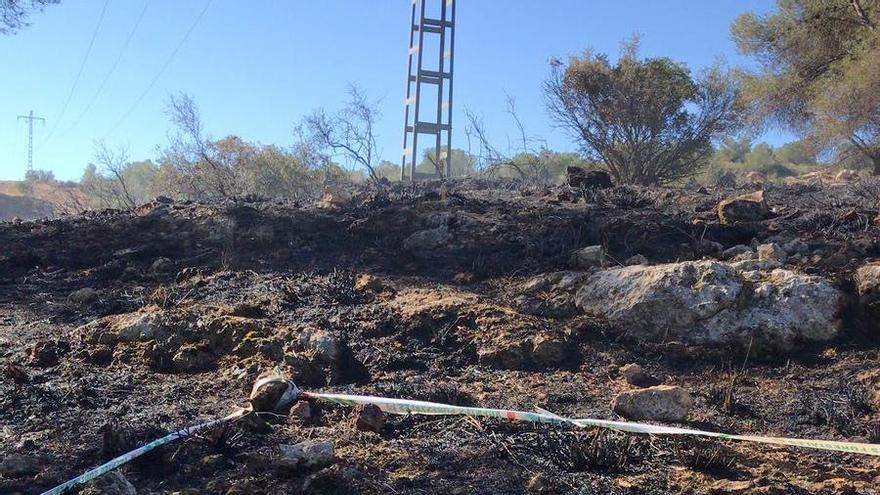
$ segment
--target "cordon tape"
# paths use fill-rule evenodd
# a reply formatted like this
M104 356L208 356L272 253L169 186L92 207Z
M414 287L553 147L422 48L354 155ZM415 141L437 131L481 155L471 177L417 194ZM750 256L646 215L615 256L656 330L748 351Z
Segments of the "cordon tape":
M749 435L740 435L630 422L586 418L576 419L563 417L539 408L535 412L459 406L423 401L369 396L319 393L302 391L292 382L284 380L279 374L274 373L259 379L255 384L251 396L252 403L259 390L268 385L285 387L276 400L274 410L282 410L298 399L318 400L348 406L373 404L386 413L398 415L419 415L485 417L527 422L571 425L583 428L593 427L640 434L693 436L832 451L876 456L880 456L880 445L863 443ZM41 495L60 495L97 478L130 461L156 448L219 425L239 419L249 414L264 412L255 410L253 406L236 410L227 416L174 432L118 457L46 492Z

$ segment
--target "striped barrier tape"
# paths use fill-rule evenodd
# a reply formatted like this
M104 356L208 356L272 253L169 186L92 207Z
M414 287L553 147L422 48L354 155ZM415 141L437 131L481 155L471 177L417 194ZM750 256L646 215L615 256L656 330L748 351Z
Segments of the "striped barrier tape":
M301 391L294 383L283 379L280 375L275 374L260 378L254 385L251 400L260 388L271 383L283 382L287 387L277 400L277 408L286 406L300 398L325 401L347 406L366 405L373 404L388 414L405 415L449 415L493 418L536 423L567 424L582 428L594 427L640 434L669 435L685 435L823 450L880 456L880 445L862 443L732 434L630 422L584 418L578 419L566 418L542 409L533 412L525 411L459 406L424 401L368 396L318 393ZM62 495L76 487L85 484L154 449L218 425L240 418L255 410L250 406L235 411L227 416L174 432L120 456L50 490L41 495Z
M580 427L595 427L641 434L670 435L685 435L777 445L880 456L880 445L863 443L749 435L738 435L716 432L629 422L586 418L580 419L565 418L541 409L536 412L457 406L430 402L365 396L303 392L299 395L305 398L322 400L350 406L372 404L389 414L450 415L459 415L477 417L486 417L538 423L568 424Z
M240 409L230 415L176 431L117 457L91 470L52 489L42 493L42 495L62 495L101 476L134 459L143 455L152 450L180 439L186 438L223 423L242 417L248 410Z

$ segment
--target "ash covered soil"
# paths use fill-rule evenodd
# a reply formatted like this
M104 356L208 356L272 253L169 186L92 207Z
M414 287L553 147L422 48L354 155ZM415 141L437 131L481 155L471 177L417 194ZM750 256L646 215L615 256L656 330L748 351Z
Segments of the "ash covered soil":
M258 374L276 367L306 390L375 395L524 410L540 407L565 416L620 419L611 403L617 397L657 384L687 394L682 419L655 422L733 433L880 442L880 370L876 302L861 288L856 272L880 258L878 214L859 202L845 186L767 186L764 194L770 210L762 219L721 223L715 210L719 201L751 190L697 190L619 187L589 193L564 187L530 188L494 182L464 181L392 188L386 195L360 191L347 204L328 207L252 198L209 204L157 201L131 211L108 211L54 220L0 223L0 493L39 493L117 455L181 427L223 415L244 404ZM294 493L559 493L878 493L880 461L869 456L683 438L655 437L459 417L382 417L374 412L316 402L296 405L288 417L251 418L152 453L85 489L81 493L281 494ZM652 300L622 304L639 294L672 294L666 286L640 290L663 279L656 267L678 267L697 278L685 289L722 305L708 315L681 319L672 295L667 310ZM603 272L602 284L624 272L641 289L613 295L607 310L591 308L584 291ZM797 287L817 288L835 293L831 314L814 315ZM604 258L594 263L571 254L588 246L603 246ZM760 255L726 249L777 244ZM304 457L290 454L303 442L317 447ZM756 301L768 289L779 309Z

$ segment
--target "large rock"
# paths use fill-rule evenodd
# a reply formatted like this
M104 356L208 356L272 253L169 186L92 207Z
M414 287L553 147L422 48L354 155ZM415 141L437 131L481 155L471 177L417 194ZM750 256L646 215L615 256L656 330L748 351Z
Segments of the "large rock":
M756 350L791 350L799 341L825 341L834 337L838 330L838 313L842 299L841 294L825 279L781 269L760 272L761 266L749 266L753 271L741 272L734 265L713 261L691 261L687 262L650 266L636 266L598 271L587 278L575 295L575 304L586 313L605 318L632 337L643 340L664 341L676 340L693 344L754 344Z
M692 397L687 391L677 386L660 385L658 386L622 392L612 401L612 410L627 419L636 420L685 421L694 404Z
M763 191L756 192L727 199L722 201L718 204L717 211L718 216L721 223L725 224L743 221L756 221L764 219L769 213L769 209L764 197Z

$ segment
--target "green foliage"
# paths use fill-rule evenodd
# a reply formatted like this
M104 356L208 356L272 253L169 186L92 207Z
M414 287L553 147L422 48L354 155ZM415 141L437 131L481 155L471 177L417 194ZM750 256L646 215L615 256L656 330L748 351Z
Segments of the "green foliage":
M457 177L466 176L475 174L475 162L473 157L463 150L454 148L451 153L450 157L451 165L451 177ZM422 160L417 167L418 172L431 173L437 173L439 168L439 173L445 176L445 163L437 160L433 151L426 151ZM446 149L443 147L440 153L444 153Z
M577 141L589 158L602 162L619 183L638 184L661 184L694 175L713 152L712 138L735 129L739 122L737 90L726 73L718 66L710 68L697 80L693 79L687 67L668 58L639 58L637 40L625 44L616 64L612 64L606 55L587 52L582 56L570 58L569 64L555 63L552 75L544 87L551 114Z
M595 164L584 159L575 153L567 152L556 152L544 149L538 152L525 152L517 154L507 162L501 162L486 171L487 175L505 178L514 178L542 184L560 184L566 181L566 171L567 167L597 168Z
M751 150L751 140L749 137L745 136L738 138L730 136L723 137L719 146L718 152L724 160L731 162L738 163L744 162L746 154Z
M739 16L730 28L740 51L757 59L761 65L761 71L741 73L745 99L748 103L755 123L779 124L802 134L819 147L840 151L842 145L853 147L872 161L876 173L880 174L880 50L880 2L865 0L777 0L777 12L761 16L750 13Z
M801 175L812 171L822 166L818 164L816 156L809 145L802 141L796 141L785 144L779 147L774 147L766 143L758 143L753 146L744 139L725 138L721 140L716 151L710 159L708 168L697 178L698 182L706 184L716 184L723 173L730 172L742 176L750 172L760 172L769 180L776 180ZM735 153L730 150L735 147ZM735 142L739 144L731 146Z
M170 99L168 113L179 131L168 147L163 150L156 176L157 189L166 195L179 198L202 200L219 199L250 194L271 197L311 198L318 195L322 181L335 172L334 163L306 143L301 143L290 149L247 142L236 135L217 140L204 135L199 111L190 97L184 94Z

